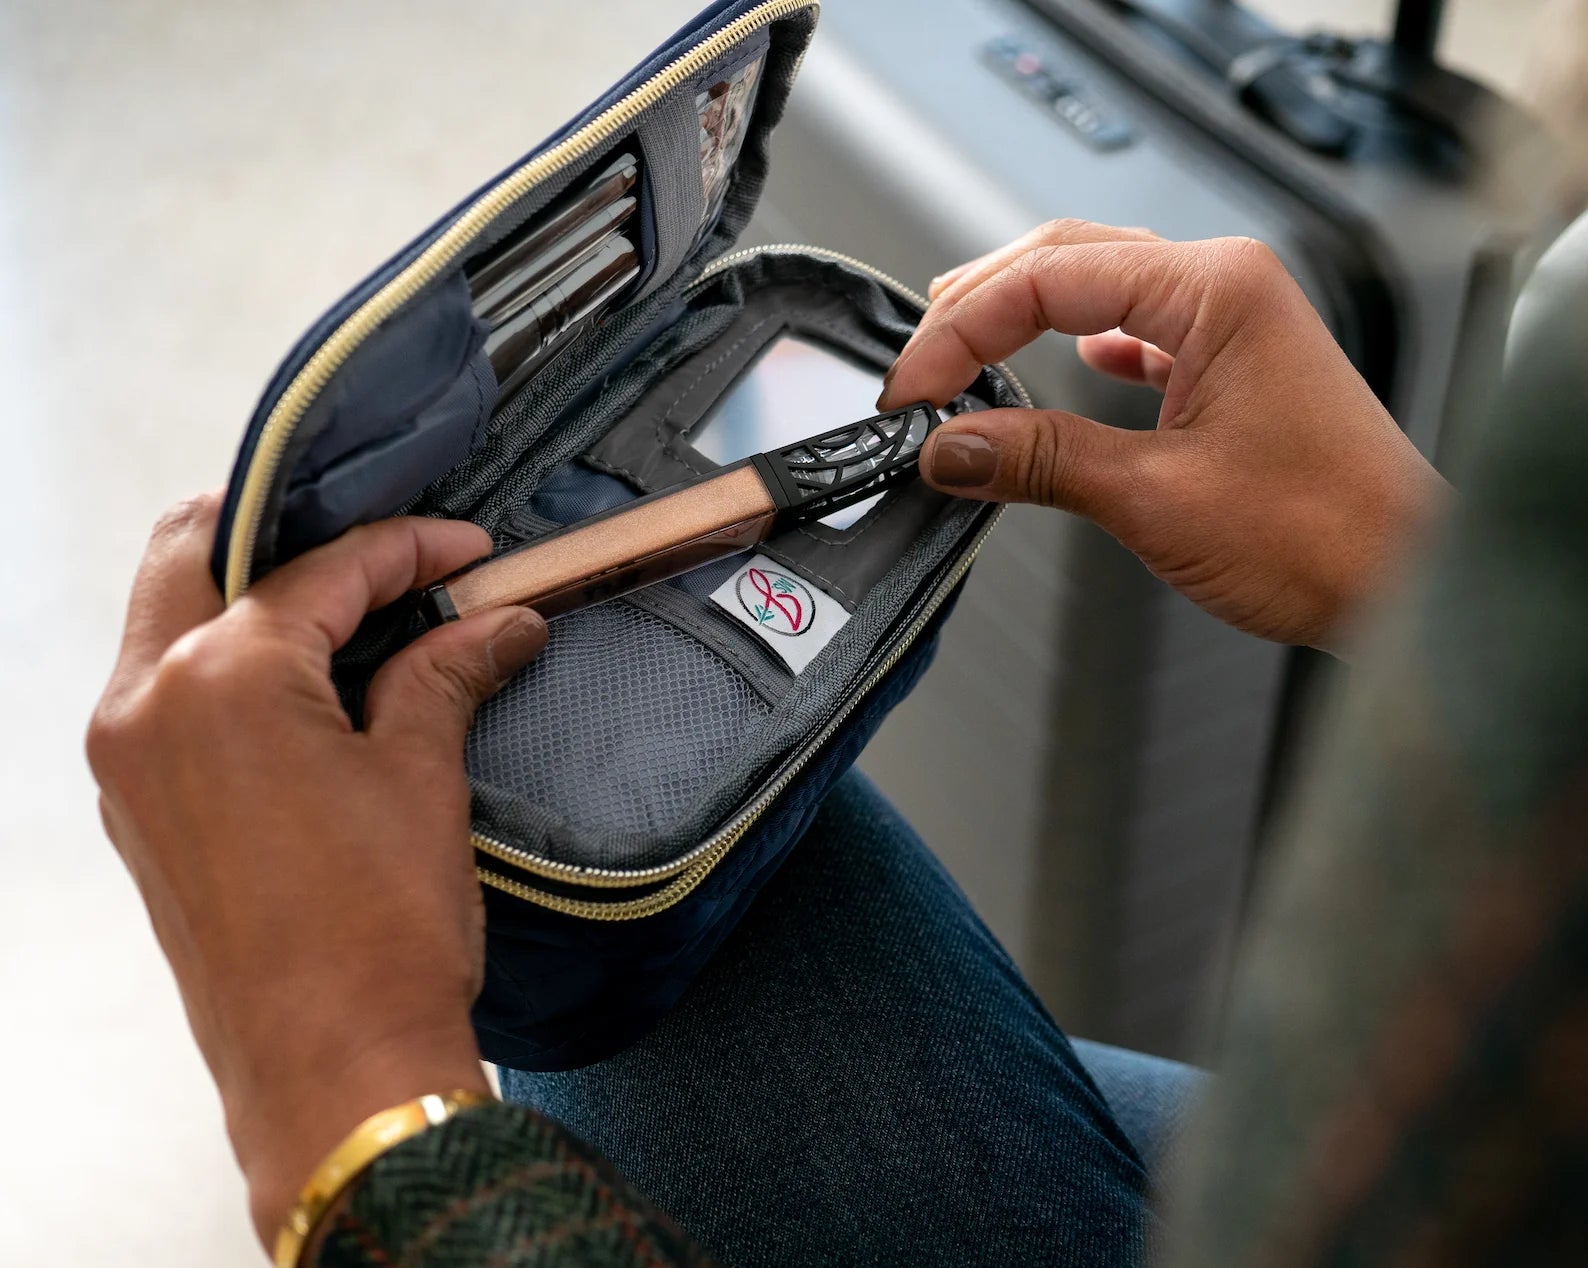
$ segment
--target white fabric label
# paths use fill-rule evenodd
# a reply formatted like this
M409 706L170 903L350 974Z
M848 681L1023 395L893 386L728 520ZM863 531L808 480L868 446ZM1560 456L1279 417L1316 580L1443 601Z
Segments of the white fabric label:
M776 562L756 553L710 595L713 602L755 632L798 675L849 621L850 615L837 600L817 589Z

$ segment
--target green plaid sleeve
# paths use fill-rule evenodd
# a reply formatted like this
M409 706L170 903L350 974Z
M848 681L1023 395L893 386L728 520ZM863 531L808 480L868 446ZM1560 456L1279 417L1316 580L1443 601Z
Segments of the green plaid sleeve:
M1471 458L1450 532L1414 590L1385 622L1324 727L1310 779L1294 802L1262 882L1252 934L1241 956L1218 1082L1181 1154L1185 1173L1170 1227L1179 1233L1176 1267L1588 1263L1588 966L1588 422L1581 393L1549 388L1558 375L1525 375L1505 396L1500 418ZM1551 319L1579 359L1588 347L1588 284Z
M417 1268L662 1268L711 1263L707 1255L593 1151L547 1119L519 1106L493 1105L466 1112L391 1149L362 1176L333 1220L316 1257L317 1268L386 1268L397 1263Z

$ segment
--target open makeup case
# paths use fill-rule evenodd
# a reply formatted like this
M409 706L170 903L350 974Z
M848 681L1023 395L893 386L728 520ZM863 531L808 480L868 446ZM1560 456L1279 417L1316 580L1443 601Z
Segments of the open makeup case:
M213 566L229 602L275 566L357 524L400 513L472 519L506 548L738 458L723 412L744 384L802 402L794 440L868 415L882 375L924 311L925 299L857 261L812 247L780 246L732 252L765 180L768 144L818 16L806 0L714 4L548 142L461 203L336 304L303 338L274 375L249 425L223 507ZM553 620L548 650L480 710L467 744L475 851L488 911L487 979L474 1018L486 1059L524 1069L565 1069L606 1057L646 1031L674 1003L804 831L823 796L928 665L936 634L999 508L945 497L913 480L846 518L797 526L740 555ZM613 262L535 355L509 365L480 301L503 254L610 178L623 195ZM354 720L374 668L424 629L413 602L372 613L332 667ZM1027 404L1023 391L1001 367L988 367L951 409ZM859 374L867 392L861 403L823 386Z

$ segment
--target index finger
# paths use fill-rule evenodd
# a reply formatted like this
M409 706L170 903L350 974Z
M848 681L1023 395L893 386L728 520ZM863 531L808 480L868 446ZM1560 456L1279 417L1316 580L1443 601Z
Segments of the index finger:
M469 522L407 516L360 526L270 572L232 605L242 619L266 616L275 627L298 633L308 644L327 655L347 642L364 616L418 586L434 581L487 554L492 544L488 532Z
M136 678L152 666L175 641L190 630L218 615L225 605L210 572L209 559L221 502L219 491L191 497L166 511L157 521L133 583L115 675L117 679Z
M1040 247L1133 241L1140 242L1164 242L1162 237L1144 228L1114 226L1076 219L1046 221L1014 241L963 264L934 279L929 294L933 301L948 302L967 292L1029 251Z
M1204 244L1117 241L1032 248L974 286L934 305L900 355L888 383L886 402L927 399L939 404L952 398L970 384L983 366L1007 357L1048 329L1074 335L1103 333L1117 327L1176 356L1204 311L1204 300L1219 278Z

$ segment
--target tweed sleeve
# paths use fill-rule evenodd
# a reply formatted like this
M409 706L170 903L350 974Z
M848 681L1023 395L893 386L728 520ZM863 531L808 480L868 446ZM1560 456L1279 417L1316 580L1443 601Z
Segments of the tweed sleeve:
M314 1261L318 1268L385 1268L398 1263L418 1268L546 1268L708 1265L711 1258L591 1149L544 1117L517 1106L493 1105L466 1112L391 1149L359 1179L332 1220Z
M1446 541L1367 651L1343 694L1260 887L1256 919L1237 974L1219 1079L1184 1150L1173 1268L1588 1263L1588 1256L1588 923L1588 432L1580 401L1551 389L1552 375L1521 376L1504 395L1505 415L1475 452ZM1577 363L1588 348L1588 297L1577 311L1552 314L1563 352Z

